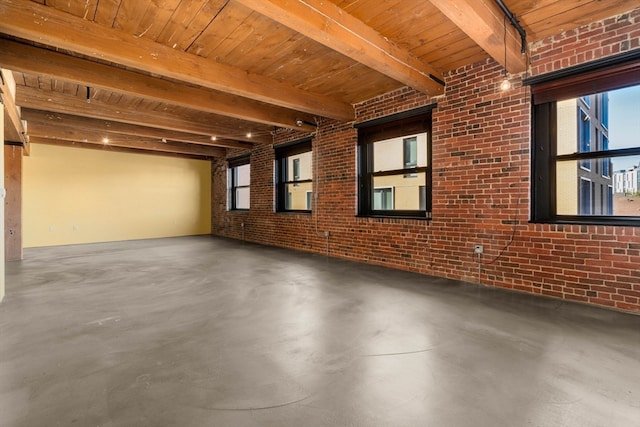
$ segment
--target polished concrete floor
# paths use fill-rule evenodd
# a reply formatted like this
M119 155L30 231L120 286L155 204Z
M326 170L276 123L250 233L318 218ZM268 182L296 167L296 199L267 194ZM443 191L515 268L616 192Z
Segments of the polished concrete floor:
M631 427L640 425L640 316L631 315L365 265L205 236L26 250L26 261L7 264L7 295L0 307L0 426L259 426L393 426L477 427L522 426Z

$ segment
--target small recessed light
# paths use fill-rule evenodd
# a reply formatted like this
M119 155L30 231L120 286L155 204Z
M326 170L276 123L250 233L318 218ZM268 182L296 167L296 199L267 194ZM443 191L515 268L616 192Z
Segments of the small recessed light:
M108 144L109 142L109 138L106 137L102 139L102 141L104 144Z
M252 134L253 133L249 132L246 134L247 138L252 138Z
M217 139L217 137L216 136L212 136L210 137L211 141L216 141Z
M162 138L161 141L162 143L166 143L167 142L166 138Z

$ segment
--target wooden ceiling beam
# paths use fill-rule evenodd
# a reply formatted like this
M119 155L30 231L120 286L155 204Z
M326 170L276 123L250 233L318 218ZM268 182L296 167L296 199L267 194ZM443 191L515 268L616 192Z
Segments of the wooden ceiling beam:
M399 47L372 28L331 2L324 0L266 0L262 1L248 0L233 0L313 40L408 86L430 95L441 95L444 91L442 73L413 55L407 50Z
M4 121L5 141L9 141L22 144L25 154L29 156L29 139L27 135L25 123L22 121L21 112L15 101L16 86L11 71L0 68L0 101L4 106Z
M113 152L129 153L158 156L183 158L199 160L211 160L213 157L194 154L176 153L163 151L150 151L143 149L116 146L107 144L100 144L80 143L65 140L34 137L33 143L40 144L77 148L90 149L102 151Z
M311 116L221 92L187 85L152 77L83 59L5 39L0 39L0 66L16 71L37 75L42 75L75 83L166 103L206 112L278 127L296 129L309 132L315 131L317 127L306 124L313 121ZM299 127L295 124L298 119L303 120L303 125Z
M321 95L306 92L286 83L259 75L250 74L243 70L192 54L89 21L35 2L19 0L3 0L0 4L0 32L17 37L75 52L91 57L112 62L143 71L212 89L311 114L346 121L354 119L355 115L352 105Z
M272 143L273 139L270 135L254 135L249 139L243 131L239 130L237 135L231 134L228 129L222 129L211 124L212 120L190 117L182 117L158 111L148 112L140 110L123 108L94 99L89 104L81 98L76 96L57 92L49 92L29 87L19 86L17 90L16 103L24 108L47 111L111 121L119 122L142 126L207 136L214 136L224 139L230 139L248 142L265 143Z
M428 0L456 25L497 62L507 69L509 73L518 73L526 71L526 57L521 51L521 45L520 38L517 32L505 18L502 11L493 0Z
M226 154L226 149L218 147L182 143L170 142L164 143L153 140L130 137L131 136L112 135L108 138L108 142L104 142L104 137L99 131L89 132L82 132L82 137L78 138L76 136L77 130L70 130L55 124L51 123L47 125L40 125L34 126L35 129L32 134L31 139L32 143L38 143L44 140L58 140L74 142L77 147L84 144L101 145L107 145L116 147L129 148L146 151L176 153L193 155L205 157L224 157Z
M101 120L59 113L48 112L26 108L22 110L24 119L29 121L31 130L37 129L44 124L52 123L63 126L70 130L78 130L82 132L88 130L100 132L104 135L123 135L135 137L152 139L158 141L162 140L228 148L251 148L254 144L238 141L218 138L214 141L206 136L140 126L106 120ZM82 138L80 132L75 138Z

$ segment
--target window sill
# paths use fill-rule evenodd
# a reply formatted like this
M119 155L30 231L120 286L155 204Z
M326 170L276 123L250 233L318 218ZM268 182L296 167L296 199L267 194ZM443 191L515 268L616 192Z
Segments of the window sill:
M370 219L389 220L389 219L400 220L404 219L408 220L431 221L431 214L428 216L404 215L389 215L367 214L369 215L361 214L357 215L356 214L356 218Z
M292 214L296 214L309 215L313 212L309 210L288 210L286 211L277 211L274 213L279 214L285 214L287 215Z
M578 217L556 218L545 220L530 220L529 223L536 224L557 224L594 226L611 226L634 227L640 227L640 217L595 217Z

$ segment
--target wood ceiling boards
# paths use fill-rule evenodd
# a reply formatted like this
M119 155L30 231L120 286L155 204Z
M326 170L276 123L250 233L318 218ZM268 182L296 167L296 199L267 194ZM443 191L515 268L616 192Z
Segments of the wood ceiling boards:
M279 127L299 130L302 136L314 131L316 118L324 117L345 121L355 120L352 105L406 85L435 96L445 90L440 83L444 72L491 57L504 64L504 17L494 0L109 0L0 0L0 67L12 70L16 81L15 103L24 109L22 118L34 123L26 128L33 142L51 141L82 146L107 133L123 147L138 150L179 153L206 158L225 155L225 149L272 142L272 132ZM567 0L508 0L504 1L526 30L528 44L557 32L636 8L637 0L611 2ZM526 69L526 57L520 53L520 38L514 28L507 24L507 68L515 74ZM27 141L17 128L23 122L15 117L7 122L9 139Z

